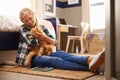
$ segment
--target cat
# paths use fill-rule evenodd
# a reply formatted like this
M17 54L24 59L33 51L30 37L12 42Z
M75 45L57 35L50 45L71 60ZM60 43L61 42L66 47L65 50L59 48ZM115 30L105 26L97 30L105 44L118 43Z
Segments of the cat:
M27 56L24 64L26 66L30 66L31 61L33 56L35 56L48 55L48 57L51 53L52 51L53 53L53 48L54 46L50 44L46 43L48 42L43 41L39 41L40 43L40 45L38 46L33 48L32 46L31 49L31 50ZM37 34L35 33L40 34L46 35L42 29L38 27L34 27L36 28L32 28L30 32L33 34ZM33 38L33 36L30 36L30 38ZM38 40L39 40L39 39L38 38Z

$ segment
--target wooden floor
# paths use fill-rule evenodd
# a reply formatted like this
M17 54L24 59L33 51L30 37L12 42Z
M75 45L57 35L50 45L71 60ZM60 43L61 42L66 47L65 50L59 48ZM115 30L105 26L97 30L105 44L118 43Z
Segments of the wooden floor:
M0 71L0 80L65 80L63 79L48 77L40 76L30 75L18 73L8 72ZM14 61L15 60L16 52L17 51L0 51L0 61L7 60L13 60ZM103 75L98 75L91 77L84 80L105 80L105 76ZM89 54L84 54L87 55Z

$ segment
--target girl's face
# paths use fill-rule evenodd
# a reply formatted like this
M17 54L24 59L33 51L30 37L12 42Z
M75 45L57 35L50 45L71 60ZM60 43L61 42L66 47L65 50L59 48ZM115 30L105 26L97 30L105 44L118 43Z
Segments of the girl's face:
M36 20L35 16L29 13L27 15L26 13L24 17L23 18L23 23L27 25L31 28L34 28L36 24Z

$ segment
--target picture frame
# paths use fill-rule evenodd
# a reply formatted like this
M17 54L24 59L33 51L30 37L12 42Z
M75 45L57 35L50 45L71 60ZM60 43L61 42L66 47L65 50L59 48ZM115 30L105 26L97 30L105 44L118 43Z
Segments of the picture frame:
M55 17L56 16L56 12L55 8L56 4L56 0L45 0L45 5L44 3L45 9L45 18Z

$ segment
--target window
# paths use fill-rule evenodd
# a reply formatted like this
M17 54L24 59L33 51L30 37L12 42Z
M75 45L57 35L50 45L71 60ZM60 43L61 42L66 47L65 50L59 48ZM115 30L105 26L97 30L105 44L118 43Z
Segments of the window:
M19 16L19 14L20 10L24 7L30 7L30 0L1 0L0 3L0 15L13 16L18 18Z
M105 0L90 0L90 25L92 29L92 30L101 29L105 29Z

